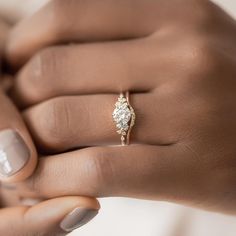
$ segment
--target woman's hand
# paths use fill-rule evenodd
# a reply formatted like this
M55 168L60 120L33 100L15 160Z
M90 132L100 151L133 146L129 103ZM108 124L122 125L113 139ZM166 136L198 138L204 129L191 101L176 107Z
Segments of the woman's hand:
M0 189L0 234L9 236L24 235L65 235L70 231L86 223L97 214L99 207L98 202L94 199L73 196L57 198L39 203L33 201L34 206L30 207L23 204L22 199L17 190L11 182L22 181L31 175L36 166L37 160L37 156L35 148L31 138L20 114L13 104L5 94L3 89L0 88L0 108L1 113L0 118L0 178L1 182ZM9 26L0 18L0 57L2 62L3 47ZM2 79L2 70L0 77L0 85L5 84Z
M22 202L18 202L18 198L16 201L15 192L8 186L4 186L1 191L10 193L8 194L1 194L1 206L0 215L1 219L0 224L0 231L2 235L14 236L19 235L46 235L50 236L52 235L59 236L66 235L73 230L85 224L94 217L95 217L99 209L99 205L96 200L82 197L72 197L74 196L56 198L38 203L30 201L36 205L30 206L22 206ZM8 190L3 189L8 187Z
M22 106L35 105L27 108L24 114L29 127L39 148L45 152L52 152L56 153L80 147L90 146L81 150L43 158L39 162L39 166L34 176L20 186L24 195L26 189L34 191L37 197L55 197L65 194L97 196L121 196L172 201L224 212L236 213L236 143L236 26L235 21L213 4L205 0L186 0L160 1L126 0L119 1L105 0L70 1L56 0L51 2L35 15L19 24L12 33L7 48L7 55L10 62L16 67L26 63L17 77L14 90L14 95ZM131 90L131 103L138 117L131 136L132 145L124 147L107 145L120 143L111 115L119 92Z
M0 231L1 235L13 236L20 235L64 235L76 228L81 226L89 221L98 213L99 205L97 200L83 197L73 197L73 196L57 198L39 203L34 202L35 206L24 206L22 201L23 199L20 193L17 189L14 184L7 184L3 182L9 182L22 181L31 175L35 168L37 160L36 151L30 136L20 115L12 103L0 89L0 105L1 109L0 122L0 179L2 181L0 188Z

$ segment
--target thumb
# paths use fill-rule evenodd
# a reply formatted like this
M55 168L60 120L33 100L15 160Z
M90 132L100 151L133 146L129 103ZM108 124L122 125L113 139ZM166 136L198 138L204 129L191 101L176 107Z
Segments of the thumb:
M35 148L31 138L23 121L19 113L15 107L5 94L0 90L0 105L1 109L0 122L0 180L7 182L20 181L25 179L31 175L35 168L37 163L37 157Z
M69 232L85 224L89 221L96 216L100 207L98 202L94 199L85 197L63 197L42 202L32 207L22 207L6 208L0 211L0 218L2 219L0 222L0 229L1 235L15 236L18 235L64 235Z

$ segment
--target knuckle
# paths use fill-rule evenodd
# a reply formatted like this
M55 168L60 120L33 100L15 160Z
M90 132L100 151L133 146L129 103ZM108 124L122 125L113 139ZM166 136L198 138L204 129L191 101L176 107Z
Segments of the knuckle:
M197 10L195 16L197 16L196 19L199 27L205 27L207 30L207 27L215 25L215 22L218 21L219 17L219 7L210 1L206 0L201 0L203 1L196 1L196 6L199 10L198 12Z
M58 79L58 74L60 77L60 73L57 72L61 65L59 65L61 61L58 51L60 51L55 47L51 47L53 48L48 48L43 50L39 52L32 58L19 75L17 83L22 85L23 90L24 94L23 94L28 100L37 102L47 97L54 95L55 85L55 79Z
M51 5L50 3L51 9L50 7L51 19L52 31L51 33L54 37L58 37L58 36L62 30L62 26L63 20L59 20L63 17L64 20L65 11L63 9L64 3L66 1L57 0L51 1ZM63 12L63 10L64 11L64 15Z
M202 0L200 1L196 0L192 0L188 1L182 0L183 1L185 6L180 9L181 13L182 14L177 14L177 18L173 18L178 20L174 23L179 22L182 24L186 25L186 18L188 18L188 21L192 23L190 28L201 29L207 29L209 30L208 26L214 26L216 21L218 21L219 15L219 7L210 1L206 0Z
M57 47L50 47L45 49L44 49L37 53L33 60L32 67L34 69L35 75L41 79L47 78L48 81L50 81L50 78L53 78L55 74L55 72L59 67L58 63L60 63L60 60L57 59L60 58L59 51Z
M27 72L27 76L25 73L25 71L24 69L18 76L15 81L15 83L13 87L13 92L19 97L21 101L23 101L28 104L32 104L40 100L41 100L42 96L44 92L43 89L40 88L40 86L35 86L35 83L31 80L32 76Z
M38 124L38 128L36 132L37 132L40 139L41 146L51 150L60 150L67 146L68 139L67 138L67 134L70 133L70 123L68 103L61 97L62 98L58 98L52 99L45 104L43 104L43 112L39 111L40 115L38 116L36 115L37 120L36 125Z
M51 15L52 33L54 37L58 40L63 39L67 33L71 30L71 27L68 27L68 22L73 22L75 14L73 14L74 12L75 6L78 12L78 9L80 8L76 7L80 1L81 2L80 0L69 0L65 1L61 0L55 0L51 2L51 7L50 11ZM75 15L78 16L78 14Z
M55 15L54 19L57 20L61 17L58 16L62 16L64 15L67 8L68 4L70 5L73 0L69 0L65 2L66 1L60 0L55 0L51 2L51 13Z
M104 152L105 151L101 148L96 148L96 150L87 150L85 164L84 162L84 166L87 170L87 172L88 182L92 184L90 186L92 190L92 194L94 194L94 196L106 196L109 188L109 193L111 193L113 185L113 177L114 175L111 161L108 154Z
M184 52L185 52L184 57L185 65L187 66L188 72L191 77L194 73L195 74L194 78L204 78L209 75L213 73L218 66L220 62L219 58L220 58L217 52L210 44L207 39L202 39L198 37L187 45Z

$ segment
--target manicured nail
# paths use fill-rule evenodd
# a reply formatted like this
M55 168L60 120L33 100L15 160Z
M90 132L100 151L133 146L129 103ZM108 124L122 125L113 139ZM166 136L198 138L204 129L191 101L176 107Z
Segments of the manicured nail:
M86 224L98 214L98 210L94 209L78 208L76 208L63 219L60 225L60 226L64 231L69 232L73 231L73 230L78 228Z
M15 174L19 171L25 166L28 161L30 156L30 152L28 148L23 140L18 133L12 130L8 129L6 130L0 131L0 175L4 176L5 177L9 177Z

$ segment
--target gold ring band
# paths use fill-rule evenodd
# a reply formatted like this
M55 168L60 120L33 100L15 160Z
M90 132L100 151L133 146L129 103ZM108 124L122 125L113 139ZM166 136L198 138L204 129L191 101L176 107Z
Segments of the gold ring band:
M122 146L127 145L129 145L130 137L131 130L135 123L135 113L130 103L129 93L128 91L124 93L121 93L115 105L115 108L113 112L113 119L116 125L117 131L117 133L121 135L121 144Z

